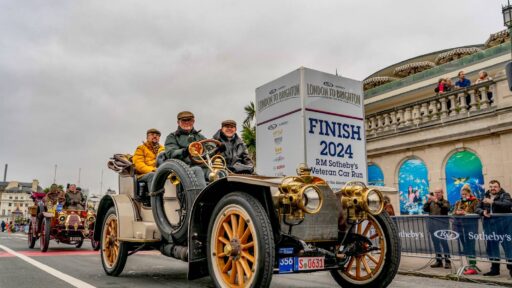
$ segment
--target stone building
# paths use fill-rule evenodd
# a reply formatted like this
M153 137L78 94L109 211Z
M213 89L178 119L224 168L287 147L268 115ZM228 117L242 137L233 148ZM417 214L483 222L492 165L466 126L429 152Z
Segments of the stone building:
M18 217L27 218L28 207L32 205L33 201L30 197L32 191L42 192L43 191L37 179L30 182L17 182L19 181L0 182L0 220L11 221Z
M403 214L421 214L421 205L430 191L437 187L443 188L449 201L453 204L460 198L459 189L464 185L469 185L477 196L481 196L491 178L500 181L505 190L512 191L512 94L509 89L504 65L511 60L511 50L508 31L501 31L490 36L485 43L439 51L420 56L392 65L373 74L364 80L368 168L369 182L373 184L396 187L400 194L400 209ZM456 83L458 71L464 71L467 79L471 79L471 86L440 93L434 91L440 78L448 78ZM487 71L492 80L475 83L481 70Z

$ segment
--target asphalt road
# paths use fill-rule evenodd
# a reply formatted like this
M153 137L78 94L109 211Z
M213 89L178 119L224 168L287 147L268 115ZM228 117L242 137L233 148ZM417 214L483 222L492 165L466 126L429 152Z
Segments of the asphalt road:
M84 242L82 248L78 249L72 246L51 241L49 250L45 253L39 252L39 241L34 249L28 249L26 237L23 233L9 234L0 232L0 288L31 288L48 287L57 288L80 287L142 287L146 288L159 287L213 287L213 283L208 276L191 282L186 279L187 271L187 264L178 260L166 257L155 251L148 251L140 252L129 257L123 273L118 277L110 277L105 274L102 267L99 252L93 251L89 242ZM338 287L336 283L326 271L307 274L281 275L274 275L271 286L276 288L301 287L315 288ZM488 284L462 283L437 279L397 275L390 287L418 288L427 287L458 287L465 288L488 287Z

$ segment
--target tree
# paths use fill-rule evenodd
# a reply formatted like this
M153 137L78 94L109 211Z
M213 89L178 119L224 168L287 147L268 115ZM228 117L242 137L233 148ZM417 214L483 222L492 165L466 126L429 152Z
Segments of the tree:
M256 114L254 103L252 100L250 104L245 106L244 108L246 115L246 117L243 123L242 138L246 145L248 149L250 155L252 159L256 162L256 130L254 122L255 118L255 112Z

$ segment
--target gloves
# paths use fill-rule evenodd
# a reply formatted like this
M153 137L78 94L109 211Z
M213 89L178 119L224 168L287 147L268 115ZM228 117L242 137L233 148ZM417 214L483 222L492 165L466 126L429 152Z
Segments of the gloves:
M185 158L189 156L189 153L188 148L183 148L182 151L182 157Z
M226 145L224 143L220 143L217 149L218 152L221 153L225 151L226 151Z

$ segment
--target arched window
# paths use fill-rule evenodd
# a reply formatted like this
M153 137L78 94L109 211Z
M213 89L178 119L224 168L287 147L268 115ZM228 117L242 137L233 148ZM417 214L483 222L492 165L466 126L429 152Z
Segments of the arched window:
M400 210L402 215L424 214L422 207L426 200L426 196L429 194L428 169L422 160L415 158L406 160L400 167L398 178L399 183L400 203Z
M482 172L482 164L478 156L472 152L468 151L461 151L452 155L448 160L445 167L446 183L448 200L452 206L460 199L460 190L465 184L469 185L474 195L479 199L483 197L485 190L485 185Z
M384 177L383 173L381 169L378 165L374 164L369 164L368 167L368 185L380 186L384 186Z

